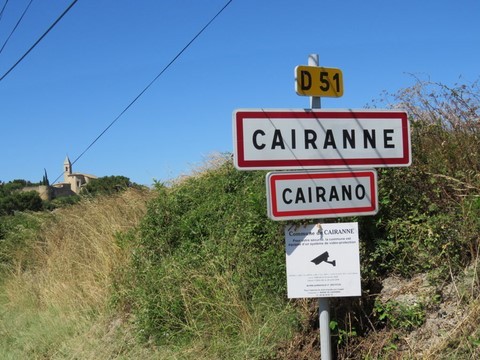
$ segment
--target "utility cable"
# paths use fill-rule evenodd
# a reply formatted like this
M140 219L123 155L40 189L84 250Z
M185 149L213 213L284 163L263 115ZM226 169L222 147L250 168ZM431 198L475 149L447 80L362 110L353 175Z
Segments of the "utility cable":
M4 11L6 7L6 4L7 6L9 0L6 0L1 10L0 11L0 21L3 16Z
M76 3L79 0L74 0L67 8L55 21L42 35L27 51L24 55L20 57L20 59L0 78L0 82L19 64L43 39L56 25L69 11Z
M190 46L209 26L230 4L234 0L229 0L212 18L183 48L160 72L122 111L100 134L96 137L76 159L72 163L72 165L76 163L102 136L126 113L129 109L163 74ZM60 175L54 182L58 180L62 176Z
M13 34L16 30L22 20L24 16L28 10L33 1L34 0L30 0L30 1L17 22L15 26L9 35L0 49L0 55Z

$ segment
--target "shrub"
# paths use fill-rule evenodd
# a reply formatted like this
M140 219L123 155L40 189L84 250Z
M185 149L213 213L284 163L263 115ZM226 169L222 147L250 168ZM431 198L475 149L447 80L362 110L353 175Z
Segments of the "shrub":
M258 324L268 325L261 331L271 331L277 322L292 322L295 317L294 312L289 312L285 300L285 261L283 231L279 225L267 219L264 172L238 172L230 161L226 160L215 168L184 179L170 186L156 184L157 197L150 205L134 247L133 272L130 278L132 285L129 294L142 338L153 340L160 344L180 343L197 339L222 339L226 343L233 341L247 343L253 341L260 341L262 349L276 343L268 336L258 340Z
M457 85L450 87L437 83L418 81L416 85L387 96L386 101L393 107L407 110L411 120L413 163L411 167L400 169L384 169L379 171L379 193L380 211L374 219L360 219L369 240L365 247L365 263L370 271L383 276L393 272L405 276L410 276L417 272L435 269L439 275L445 276L453 270L455 274L466 264L475 259L478 246L478 218L480 214L475 206L480 188L480 100L477 81L470 85Z
M29 263L33 257L31 248L34 243L36 238L36 234L39 230L43 221L40 214L18 213L13 216L0 216L0 274L6 271L12 271L15 264L19 268L25 267Z
M0 198L0 215L12 215L16 211L39 211L43 210L43 204L42 200L37 192L33 191L27 192L14 192L10 194Z
M91 180L82 190L82 195L92 195L90 196L112 194L121 191L125 190L133 185L129 178L122 176L107 176Z

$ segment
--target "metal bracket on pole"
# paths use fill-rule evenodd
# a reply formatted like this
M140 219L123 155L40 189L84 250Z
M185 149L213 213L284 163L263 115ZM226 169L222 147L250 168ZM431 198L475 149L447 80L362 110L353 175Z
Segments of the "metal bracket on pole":
M319 318L320 340L321 360L331 360L332 358L330 330L329 298L318 298ZM308 58L308 66L319 66L319 54L310 54ZM321 97L310 97L310 104L312 109L321 109Z

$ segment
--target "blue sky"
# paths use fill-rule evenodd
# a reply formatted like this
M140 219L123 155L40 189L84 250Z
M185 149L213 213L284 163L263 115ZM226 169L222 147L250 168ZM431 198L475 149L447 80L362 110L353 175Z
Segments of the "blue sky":
M324 98L321 104L325 108L363 108L373 100L379 100L383 91L393 92L414 84L414 76L451 85L458 82L470 83L478 79L480 74L480 0L397 1L234 0L211 25L111 128L74 164L74 170L99 176L123 175L140 184L151 185L154 180L167 181L188 173L214 152L232 152L232 112L238 108L304 108L309 106L309 98L296 95L294 87L294 67L307 64L308 54L319 53L321 66L340 68L343 72L345 93L342 98ZM61 172L66 154L73 162L225 4L228 0L101 0L80 0L58 24L16 68L0 82L0 181L23 179L40 182L45 167L52 182ZM0 55L0 77L12 66L70 4L71 0L35 0ZM0 22L0 48L7 37L30 0L9 0ZM0 9L6 1L0 0Z

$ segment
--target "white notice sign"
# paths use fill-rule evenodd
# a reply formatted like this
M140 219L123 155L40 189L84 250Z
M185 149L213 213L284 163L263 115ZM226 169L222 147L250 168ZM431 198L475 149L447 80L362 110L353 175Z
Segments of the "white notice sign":
M288 298L338 297L361 296L361 285L360 268L358 223L349 223L321 224L301 226L289 225L285 227L287 278Z

